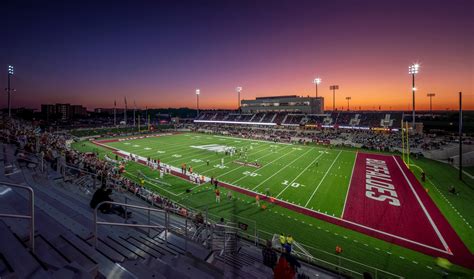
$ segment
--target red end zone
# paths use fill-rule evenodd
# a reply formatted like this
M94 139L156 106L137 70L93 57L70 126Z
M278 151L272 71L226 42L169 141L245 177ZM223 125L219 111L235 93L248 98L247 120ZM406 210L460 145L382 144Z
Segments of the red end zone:
M275 199L271 202L282 207L374 237L436 257L443 257L448 259L452 262L474 270L474 257L439 210L412 173L398 156L393 156L358 153L344 210L342 219L281 200ZM261 200L268 200L268 197L246 189L219 181L219 185L252 197L258 194ZM95 144L117 152L118 149L108 146L102 141L91 141ZM187 176L177 171L172 171L173 175L187 179ZM122 157L123 153L116 153ZM145 165L145 161L138 162Z
M343 219L366 227L365 233L430 255L448 258L457 263L466 266L472 266L472 255L452 228L421 185L399 157L383 155L358 153L343 215Z

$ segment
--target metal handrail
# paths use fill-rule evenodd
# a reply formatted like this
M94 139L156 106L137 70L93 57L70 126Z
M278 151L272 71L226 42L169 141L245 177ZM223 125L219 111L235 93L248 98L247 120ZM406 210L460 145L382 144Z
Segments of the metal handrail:
M0 217L13 218L28 219L30 220L30 224L29 241L30 250L33 254L35 251L35 240L34 236L35 228L35 221L34 198L34 190L30 187L11 183L5 182L0 182L1 185L4 185L10 187L14 187L24 189L28 191L29 193L29 202L30 206L29 211L29 215L15 214L0 213Z
M150 213L151 211L156 212L160 212L165 214L165 228L166 232L165 237L165 242L167 242L168 224L168 214L169 214L167 210L157 209L149 207L127 204L129 203L123 203L108 201L103 201L98 204L95 208L93 217L94 231L93 230L94 247L97 248L98 246L98 225L122 226L127 227L135 227L153 229L163 228L163 225L151 225ZM108 204L124 206L126 209L129 207L139 209L148 210L148 225L134 224L123 223L107 222L98 221L97 216L97 212L101 205ZM127 216L127 211L126 211L124 216Z
M90 174L88 175L96 176L97 178L98 174L96 173L90 172L83 168L80 168L66 163L65 165L64 163L64 167L67 168L68 168L80 171L83 173Z
M356 261L340 255L336 255L328 252L324 250L317 248L301 243L298 244L312 250L317 251L329 256L337 258L339 262L338 264L335 264L314 256L312 255L305 255L306 258L314 262L320 261L341 269L345 269L347 271L361 275L359 272L343 267L340 263L340 259L351 262L359 266L361 266L374 271L376 275L375 278L379 278L377 276L378 273L386 274L395 278L403 278L403 276L398 275L385 270ZM259 232L264 234L273 235L267 232L259 230ZM250 234L242 233L250 237Z

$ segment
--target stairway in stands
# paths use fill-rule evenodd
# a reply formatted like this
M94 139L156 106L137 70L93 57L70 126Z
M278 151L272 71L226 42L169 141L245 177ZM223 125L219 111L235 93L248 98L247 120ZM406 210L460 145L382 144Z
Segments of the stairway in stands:
M176 230L165 230L164 225L167 221L170 228L186 228L193 225L180 216L175 216L165 219L165 215L159 212L150 214L150 223L161 227L157 229L102 225L98 227L98 237L96 243L93 233L93 211L89 206L91 193L74 184L58 179L59 175L49 168L49 176L35 169L21 168L21 172L8 176L4 175L5 165L15 164L12 150L7 149L7 153L0 162L0 182L13 183L30 187L35 191L35 229L34 233L35 247L34 254L29 248L29 222L23 219L9 218L0 218L0 278L247 278L273 278L272 270L262 264L261 254L259 248L242 245L232 233L224 235L220 244L218 236L212 245L204 245L209 233L203 239L194 240L181 234ZM0 185L0 212L19 215L28 213L28 192ZM99 221L123 224L148 224L148 217L145 211L140 211L130 208L133 217L127 220L113 214L99 214ZM149 206L144 201L130 194L117 192L112 195L114 200L142 206ZM225 244L226 249L218 247Z

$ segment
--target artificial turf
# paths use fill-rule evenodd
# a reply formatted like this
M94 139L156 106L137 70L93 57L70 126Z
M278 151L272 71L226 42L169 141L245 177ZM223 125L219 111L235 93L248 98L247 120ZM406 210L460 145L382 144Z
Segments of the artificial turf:
M280 144L204 134L187 133L169 136L155 137L106 143L110 146L179 167L183 163L192 166L195 172L262 193L268 188L272 196L335 216L341 216L357 150L314 146ZM333 264L339 264L360 273L364 271L375 272L371 266L407 277L440 277L439 268L435 265L432 257L353 231L271 204L264 210L255 206L255 200L245 195L233 193L234 200L227 200L224 192L221 204L216 204L212 187L208 184L197 186L181 179L167 175L163 181L166 185L147 178L145 186L189 207L208 212L215 219L222 217L243 222L249 225L248 233L253 236L256 230L260 239L269 238L275 233L290 233L315 256ZM471 202L474 192L468 185L473 182L460 183L451 177L457 172L454 168L436 163L429 159L412 160L428 173L428 180L424 185L428 190L431 197L469 248L474 247L471 224L474 219ZM207 145L234 146L238 151L242 148L246 149L247 158L239 158L238 153L234 157L194 147ZM128 176L133 179L143 174L148 178L155 178L159 175L148 168L130 161L126 166ZM77 143L74 147L84 151L99 150L113 156L110 152L88 143ZM448 196L446 180L456 185L462 194L456 196ZM454 266L451 272L455 276L466 276L474 272ZM256 162L262 166L258 168L233 163L235 160L252 162ZM334 252L336 245L343 246L343 254L339 258ZM185 189L192 189L192 193L186 193ZM366 266L350 261L363 262ZM224 157L224 168L220 163ZM324 266L329 263L318 262Z

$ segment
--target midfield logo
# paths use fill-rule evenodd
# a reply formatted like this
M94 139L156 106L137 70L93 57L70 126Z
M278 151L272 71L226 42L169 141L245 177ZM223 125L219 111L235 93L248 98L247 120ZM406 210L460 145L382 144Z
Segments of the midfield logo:
M216 144L210 144L208 145L204 145L194 146L190 146L193 148L205 150L215 152L225 152L225 151L230 149L230 147L228 146Z

